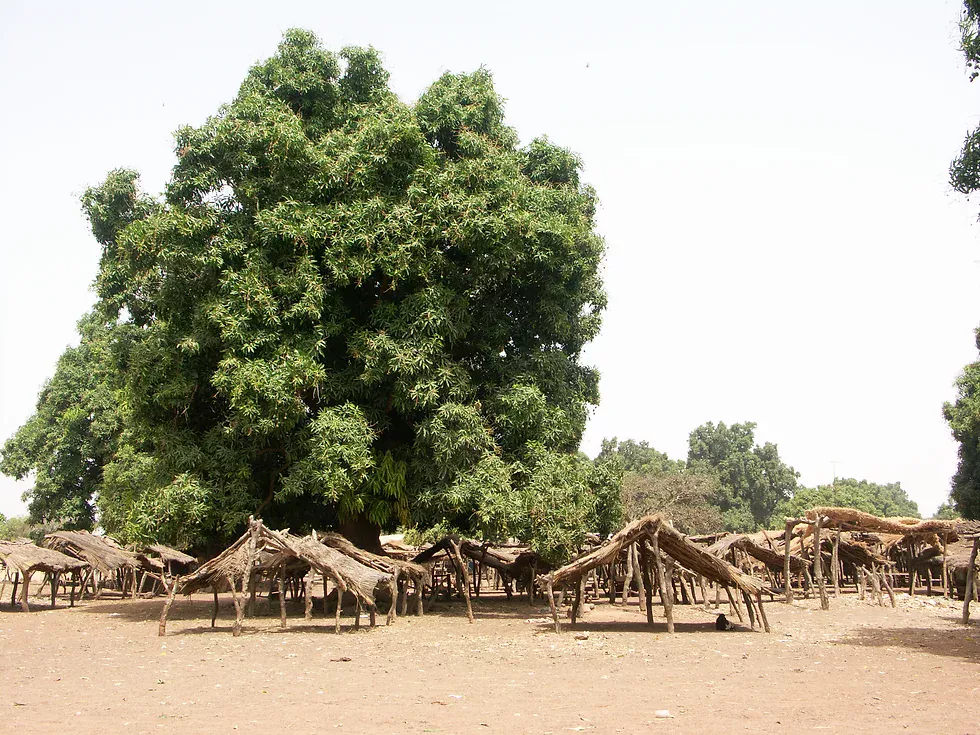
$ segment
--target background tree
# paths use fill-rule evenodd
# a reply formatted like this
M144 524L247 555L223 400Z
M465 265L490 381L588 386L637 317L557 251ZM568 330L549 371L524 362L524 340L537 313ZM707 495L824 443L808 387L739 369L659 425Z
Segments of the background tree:
M955 402L944 404L943 411L954 438L959 444L959 459L957 469L952 479L950 499L959 513L968 518L980 518L980 417L980 401L980 361L966 366L956 382L957 396ZM950 166L950 183L955 190L968 195L980 189L980 125L967 135L960 153ZM980 73L980 1L966 0L961 18L961 46L972 82ZM977 346L980 350L980 329L976 333Z
M605 298L598 272L604 245L594 231L595 193L579 180L580 160L542 137L520 148L487 71L443 75L412 106L399 101L387 87L388 77L373 49L324 50L311 32L287 32L274 57L251 68L236 98L201 126L176 133L177 164L161 202L139 193L134 171L113 171L102 185L87 192L82 200L103 253L96 286L101 318L130 335L118 363L127 415L114 455L98 460L103 479L78 489L86 503L96 488L102 524L128 539L154 537L187 543L233 534L250 512L295 529L337 525L362 546L376 543L379 529L409 522L502 534L521 523L521 511L544 506L564 471L574 491L562 500L584 505L562 509L581 522L600 487L574 461L590 405L598 403L598 374L580 362L582 347L598 333Z
M54 375L41 390L34 414L4 445L0 457L0 471L21 480L33 477L33 485L27 494L30 523L73 529L92 529L95 518L93 496L102 486L104 469L116 451L117 439L122 428L121 378L116 367L114 352L120 345L124 329L111 327L94 314L89 314L79 322L80 344L65 351L58 361Z
M852 508L883 517L921 517L917 504L910 499L900 483L879 484L865 480L839 478L830 485L823 485L816 488L801 488L795 491L791 499L781 501L774 514L777 520L787 517L800 517L808 509L819 506L840 507Z
M596 464L612 463L623 472L631 472L645 474L672 471L681 471L687 466L683 460L672 460L665 454L650 446L646 441L636 442L630 439L620 441L614 436L612 439L603 439L600 452L596 459Z
M688 467L695 470L715 472L720 482L714 501L721 511L725 529L733 531L749 531L768 526L778 503L789 498L795 490L799 473L781 461L776 444L768 443L760 447L754 443L755 424L750 422L728 426L721 422L716 426L709 422L695 429L689 436Z
M622 499L625 519L629 521L654 513L662 513L673 522L676 528L684 533L693 534L709 533L721 529L723 525L723 518L720 510L713 502L718 492L719 479L712 473L671 470L653 473L628 472L622 479Z

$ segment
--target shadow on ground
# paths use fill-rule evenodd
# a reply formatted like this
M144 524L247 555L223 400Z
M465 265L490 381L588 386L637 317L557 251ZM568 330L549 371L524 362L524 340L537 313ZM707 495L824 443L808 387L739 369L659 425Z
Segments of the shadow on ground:
M980 660L980 626L972 625L940 630L924 628L904 627L867 628L859 630L852 635L841 638L836 642L847 645L884 648L901 648L939 656L953 657L975 662Z

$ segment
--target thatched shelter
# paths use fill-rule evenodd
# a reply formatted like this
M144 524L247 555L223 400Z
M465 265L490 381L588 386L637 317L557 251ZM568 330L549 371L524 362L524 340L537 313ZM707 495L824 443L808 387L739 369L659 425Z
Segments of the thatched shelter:
M14 572L13 589L11 601L12 606L17 596L18 583L22 583L20 603L24 612L29 612L28 596L31 577L35 572L40 571L49 575L51 586L51 604L54 608L59 581L62 574L69 573L76 575L76 581L80 572L88 566L85 562L51 549L39 547L28 541L0 541L0 561L9 573ZM74 585L71 585L70 605L74 606Z
M335 630L339 632L344 593L350 593L355 599L355 627L359 627L361 607L366 607L371 615L371 626L375 624L376 605L375 592L381 586L392 596L388 614L389 624L395 619L398 594L395 575L364 564L339 550L321 542L314 533L304 538L267 528L261 521L250 518L248 530L226 550L187 575L176 578L161 616L159 634L164 635L169 612L177 594L188 595L195 591L210 588L214 596L212 628L217 615L218 592L225 590L231 591L236 613L233 635L240 635L244 618L253 607L258 582L263 578L277 580L279 585L280 625L286 626L285 582L289 576L305 576L306 618L311 618L313 576L318 573L323 579L325 598L328 580L332 582L337 594L335 614Z
M171 581L176 574L188 574L198 563L196 558L163 544L150 544L135 552L141 564L142 576L138 586L140 593L144 592L147 582L152 581L151 594L155 594L159 587L165 592L169 593Z
M122 548L115 542L85 531L59 531L45 535L44 546L84 561L90 567L82 583L81 595L84 595L86 586L90 581L96 598L101 595L107 580L115 580L124 598L128 590L135 593L136 572L140 565L140 560L136 555Z
M673 568L679 565L725 588L734 609L741 610L732 594L733 589L744 597L752 626L756 624L756 612L766 632L770 630L762 601L763 583L707 551L670 526L661 515L652 515L631 522L599 547L558 569L537 578L538 585L545 590L551 606L556 631L561 631L558 610L566 587L574 585L575 593L571 616L573 625L581 603L583 580L590 570L614 562L625 547L635 544L640 564L648 622L653 625L652 597L654 592L654 579L665 610L668 632L673 632L673 590L670 582ZM559 589L559 606L555 604L554 589Z
M416 611L420 616L423 612L422 605L424 588L432 583L430 571L421 565L407 560L375 554L357 547L345 537L337 533L329 532L320 537L321 543L338 551L364 565L393 576L397 587L399 600L398 613L403 615L407 612L408 584L411 583L415 589L417 605Z

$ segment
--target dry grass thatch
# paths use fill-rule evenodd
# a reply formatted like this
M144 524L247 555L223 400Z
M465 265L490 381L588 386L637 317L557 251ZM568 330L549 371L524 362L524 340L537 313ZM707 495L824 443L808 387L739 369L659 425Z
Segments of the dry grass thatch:
M657 533L660 549L683 567L712 581L727 586L736 587L749 594L755 595L762 592L764 587L761 581L743 573L732 565L710 553L706 549L695 544L682 534L669 526L661 516L653 515L636 520L627 525L597 549L573 561L548 575L539 576L539 586L549 575L552 586L559 587L576 583L592 568L613 562L625 546L635 542L649 540Z
M173 563L185 565L189 565L197 562L196 558L189 555L162 544L151 544L146 546L144 551L157 557L164 563Z
M398 593L396 575L368 565L338 549L324 544L314 535L301 537L267 528L260 520L250 519L248 530L226 550L188 575L177 578L161 617L160 635L165 634L166 619L176 594L186 595L208 587L215 593L226 589L231 591L236 609L235 636L239 635L244 617L246 600L239 601L239 590L246 596L253 595L259 577L278 577L280 581L281 624L285 626L284 582L287 576L303 575L312 570L333 582L337 593L336 618L335 626L338 631L343 596L347 591L354 596L359 611L362 605L369 610L373 620L376 609L375 592L380 585L391 593L391 607L388 613L389 623L395 618ZM307 582L307 605L312 602L309 576ZM368 552L352 547L362 557Z
M87 566L86 562L49 548L39 547L29 542L12 542L0 541L0 562L10 570L19 571L22 575L27 576L36 571L40 571L53 574L77 571Z
M398 558L383 556L358 548L345 537L337 533L327 532L320 539L321 543L329 547L333 548L367 566L396 577L412 581L420 591L423 586L431 585L431 575L428 569L418 564Z
M45 536L44 546L82 560L104 576L110 576L117 572L126 572L135 573L135 569L141 565L136 555L119 547L115 542L110 543L105 539L85 531L58 531Z
M845 530L899 534L903 536L927 534L944 534L956 535L958 522L945 520L923 520L911 518L881 518L868 513L851 508L829 507L816 507L806 511L806 518L812 522L820 518L830 520L824 527Z
M708 552L719 558L723 558L734 549L738 549L764 564L771 570L777 572L783 572L785 563L785 556L784 551L779 551L770 538L770 545L764 545L755 541L759 534L731 534L722 538L707 548ZM791 553L790 560L791 573L802 573L809 566L808 562L798 555Z

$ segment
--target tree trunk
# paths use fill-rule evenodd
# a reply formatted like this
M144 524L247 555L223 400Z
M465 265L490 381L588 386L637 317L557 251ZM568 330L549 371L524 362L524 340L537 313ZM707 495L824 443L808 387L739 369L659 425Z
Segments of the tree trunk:
M362 516L355 519L347 520L341 523L339 527L339 532L356 546L364 550L380 555L384 554L380 541L381 528Z

